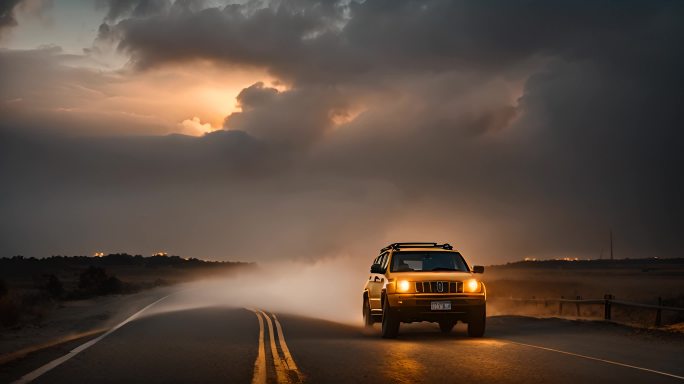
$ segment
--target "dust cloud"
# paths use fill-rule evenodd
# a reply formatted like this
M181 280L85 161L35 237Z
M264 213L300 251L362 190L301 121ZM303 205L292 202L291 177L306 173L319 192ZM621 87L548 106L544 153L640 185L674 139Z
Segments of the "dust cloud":
M145 312L146 316L172 311L177 311L205 307L259 308L264 310L357 325L361 324L361 295L367 275L367 266L345 256L312 263L300 262L276 262L260 264L258 268L237 275L211 278L180 285L176 292Z

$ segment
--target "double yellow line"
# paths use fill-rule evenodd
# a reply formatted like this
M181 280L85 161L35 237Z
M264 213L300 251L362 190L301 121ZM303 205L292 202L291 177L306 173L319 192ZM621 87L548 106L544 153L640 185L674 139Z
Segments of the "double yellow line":
M303 383L303 377L290 353L284 337L282 327L276 315L272 313L270 316L262 310L249 308L257 316L259 323L259 344L257 357L255 361L252 384L266 384L268 380L265 344L265 334L264 319L266 322L269 334L271 355L277 383L283 383L290 384ZM277 343L276 339L273 322L277 333ZM279 352L278 345L281 347Z

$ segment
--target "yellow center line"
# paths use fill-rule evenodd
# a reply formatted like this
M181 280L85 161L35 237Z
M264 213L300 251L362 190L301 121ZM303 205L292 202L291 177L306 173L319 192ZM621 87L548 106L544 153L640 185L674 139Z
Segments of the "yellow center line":
M266 362L265 358L264 335L264 323L262 318L260 314L255 310L250 308L249 310L253 312L257 316L259 323L259 339L258 354L254 364L254 369L252 381L252 384L266 384Z
M272 355L274 365L276 373L278 383L289 383L288 378L283 366L283 362L278 352L276 344L275 335L272 322L270 318L267 314L260 310L258 311L265 317L267 324L270 336L270 344Z
M284 337L282 325L275 314L268 314L259 309L246 308L257 315L260 327L259 336L259 349L257 357L254 364L254 370L252 384L265 384L267 381L267 373L265 351L265 335L264 318L268 329L271 352L277 383L304 383L304 376L298 368L291 354ZM278 335L277 341L275 335L273 323L274 322ZM278 343L282 352L282 357L278 350Z
M280 346L284 356L288 369L295 372L299 380L299 382L303 382L303 377L296 364L293 358L285 341L285 338L282 329L282 327L276 315L272 313L273 318L275 322L278 333Z

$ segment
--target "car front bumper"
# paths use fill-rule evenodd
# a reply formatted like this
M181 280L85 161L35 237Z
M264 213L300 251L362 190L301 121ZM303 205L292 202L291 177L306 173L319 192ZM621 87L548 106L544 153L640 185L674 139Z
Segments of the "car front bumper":
M484 294L417 294L388 294L387 298L389 302L392 313L399 317L400 321L406 322L430 321L435 322L446 320L462 321L467 322L471 317L481 315L485 309L486 301ZM451 305L451 310L431 310L431 303L434 301L449 301Z

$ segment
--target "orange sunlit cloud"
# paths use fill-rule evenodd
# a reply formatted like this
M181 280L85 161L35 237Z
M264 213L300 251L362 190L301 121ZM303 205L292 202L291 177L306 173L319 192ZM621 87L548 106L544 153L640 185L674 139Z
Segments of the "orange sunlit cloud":
M162 120L163 124L169 128L169 133L173 132L196 135L222 128L224 117L238 110L235 99L241 90L258 81L273 81L270 75L260 70L234 69L222 70L207 64L201 64L192 68L170 67L133 76L128 80L117 85L114 92L118 95L131 95L105 99L99 107L119 109L144 115L154 116Z
M210 63L198 62L191 66L169 65L154 70L138 71L128 69L108 70L78 66L81 62L70 63L61 58L59 50L40 52L45 59L56 63L54 71L47 71L26 80L30 86L12 88L0 103L5 112L19 121L33 121L35 126L41 126L48 122L61 121L73 132L91 135L114 134L162 135L172 133L199 135L222 128L225 117L238 110L236 97L243 89L257 82L280 83L263 69L228 67L218 67Z
M221 128L212 126L212 124L208 123L202 123L200 119L196 116L191 119L187 119L182 121L179 125L181 129L181 133L188 135L199 135L211 132Z

